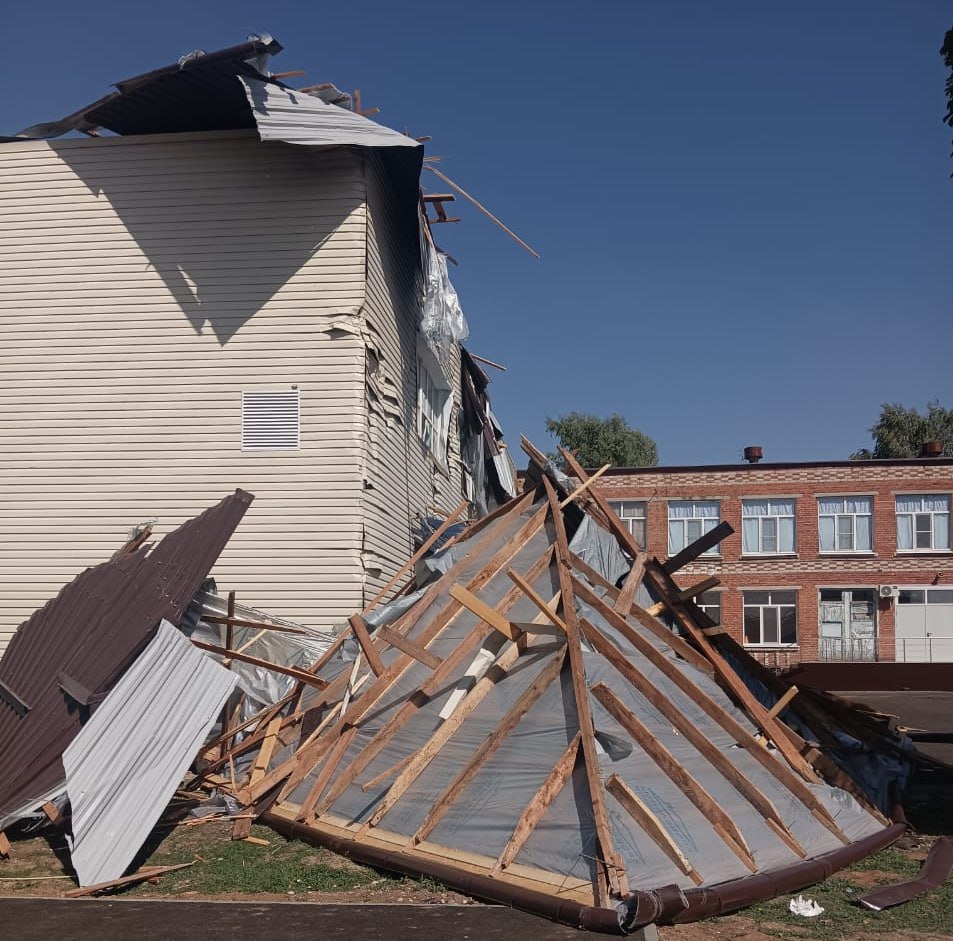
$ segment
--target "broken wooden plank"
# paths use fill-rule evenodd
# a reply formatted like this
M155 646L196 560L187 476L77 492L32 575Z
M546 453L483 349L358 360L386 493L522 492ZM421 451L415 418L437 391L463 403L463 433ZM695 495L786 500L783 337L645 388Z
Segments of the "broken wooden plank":
M636 556L619 592L613 607L618 613L627 614L633 605L637 591L643 580L646 557L644 550Z
M437 669L443 661L424 647L387 626L381 626L375 631L375 636L412 657L432 669Z
M0 830L0 856L7 858L9 858L11 854L11 847L8 839L4 831Z
M73 889L63 894L65 898L78 898L97 894L111 889L146 881L165 874L193 866L197 860L177 865L144 867L133 874L117 879L90 886Z
M555 612L551 606L536 592L528 582L512 569L507 569L507 575L533 603L538 609L540 614L563 633L567 632L566 624Z
M357 732L357 727L351 726L343 732L332 748L323 762L312 786L299 808L297 819L301 821L307 821L314 816L312 810L324 791L333 776Z
M567 496L558 504L559 509L564 509L567 505L586 493L593 485L612 465L607 463L598 470Z
M733 527L728 522L722 522L663 563L663 567L668 574L672 574L699 557L704 553L734 533Z
M757 865L745 840L737 826L697 779L686 770L671 753L621 700L603 683L598 683L592 687L592 694L606 710L644 752L669 778L688 800L693 804L726 844L750 871L757 872Z
M237 660L292 677L302 683L315 687L321 691L329 685L326 681L300 669L275 663L222 647L201 642L192 638L191 642L201 649L226 657L231 660Z
M495 874L509 866L521 850L552 803L556 799L571 776L578 757L582 736L577 732L567 748L552 770L523 811L506 846L498 857L490 874Z
M450 589L450 596L476 616L511 640L516 640L519 636L518 630L494 608L487 604L459 583L454 583Z
M384 673L386 668L362 618L358 615L352 615L348 620L352 630L366 658L371 669L378 678Z
M268 724L260 750L253 763L249 779L249 786L253 786L264 777L270 764L282 725L282 717L275 717ZM250 835L253 815L243 815L235 822L232 833L232 841L247 839Z
M683 602L690 600L720 584L720 579L716 576L709 576L686 589L680 591L676 597L678 601ZM653 616L657 616L661 614L665 611L667 606L664 601L660 601L645 609L647 613Z
M633 819L636 823L655 843L676 866L680 871L689 876L696 885L701 885L703 879L657 816L617 774L613 774L607 779L606 788Z

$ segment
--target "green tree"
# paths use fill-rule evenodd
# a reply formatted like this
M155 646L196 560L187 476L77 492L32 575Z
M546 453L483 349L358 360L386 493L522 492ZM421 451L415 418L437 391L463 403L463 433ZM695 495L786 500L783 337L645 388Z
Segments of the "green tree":
M605 419L586 413L571 412L555 419L546 418L546 430L555 436L563 447L574 452L581 463L591 468L609 463L615 466L639 467L656 465L659 460L655 441L639 430L630 427L623 416L614 414Z
M947 112L943 121L953 128L953 27L946 34L940 52L948 69L950 70L950 74L946 81L945 87L947 98Z
M942 441L944 456L953 456L953 409L946 409L940 406L939 401L929 402L925 416L913 408L909 409L898 403L886 403L882 405L879 419L870 431L874 439L874 449L861 449L851 455L851 459L858 460L877 458L911 458L919 456L922 444L927 441Z

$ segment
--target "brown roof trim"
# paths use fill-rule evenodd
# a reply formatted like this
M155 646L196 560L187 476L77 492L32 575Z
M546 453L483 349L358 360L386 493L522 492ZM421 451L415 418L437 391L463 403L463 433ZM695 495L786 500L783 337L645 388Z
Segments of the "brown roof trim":
M953 467L953 458L949 457L935 458L879 459L854 461L850 460L828 461L757 463L740 462L729 464L655 466L649 467L613 467L604 472L604 476L633 475L660 473L665 474L688 473L714 473L744 471L754 472L767 469L774 470L809 468L871 467L892 466L904 467L913 466L938 466ZM593 473L599 468L591 469L586 470Z

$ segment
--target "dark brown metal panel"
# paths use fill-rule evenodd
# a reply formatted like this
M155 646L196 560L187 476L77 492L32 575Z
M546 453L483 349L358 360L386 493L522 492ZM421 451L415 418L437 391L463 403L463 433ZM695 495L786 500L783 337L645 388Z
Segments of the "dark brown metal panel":
M0 821L29 802L50 792L64 781L61 756L89 713L89 707L78 702L61 686L61 677L68 677L73 689L84 689L92 706L107 692L148 643L162 618L177 624L253 499L251 494L238 489L236 493L167 535L150 553L145 548L86 570L18 628L0 664L0 683L31 707L25 714L0 697Z

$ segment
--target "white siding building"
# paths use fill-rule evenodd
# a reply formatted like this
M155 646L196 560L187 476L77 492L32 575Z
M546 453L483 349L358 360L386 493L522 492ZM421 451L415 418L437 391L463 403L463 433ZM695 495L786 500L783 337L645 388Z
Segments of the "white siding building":
M394 172L379 147L361 145L339 131L340 145L307 146L261 139L249 106L246 126L232 129L0 143L0 651L17 625L84 567L110 557L136 524L153 519L159 536L239 486L257 497L214 571L220 590L237 590L240 601L325 630L361 607L412 552L414 523L434 506L451 510L462 497L456 410L459 406L459 348L438 363L418 334L428 242L417 210L417 180ZM127 94L109 102L111 111L149 125L148 107ZM202 106L213 115L223 65L220 53ZM443 389L440 415L432 415L425 389ZM171 77L197 85L205 79L198 67ZM95 123L93 108L70 120L82 131ZM444 437L435 444L428 419L446 419ZM401 137L339 107L320 107ZM419 169L419 146L403 137L404 151ZM237 56L236 70L248 75L248 57Z

